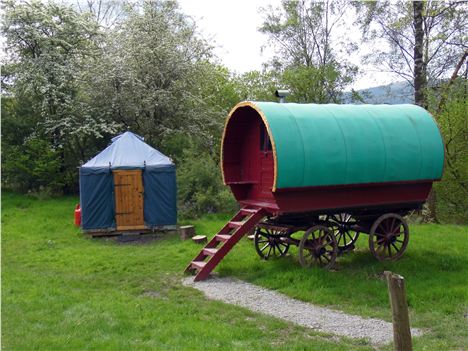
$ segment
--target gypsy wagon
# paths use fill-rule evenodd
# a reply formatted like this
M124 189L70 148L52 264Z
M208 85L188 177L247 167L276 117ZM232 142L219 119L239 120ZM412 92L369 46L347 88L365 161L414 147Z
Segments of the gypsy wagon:
M232 109L225 124L221 148L221 164L224 183L230 187L242 209L206 245L186 269L196 271L196 280L203 280L243 235L255 229L255 248L262 258L285 255L291 245L299 245L299 262L304 266L315 264L331 267L340 251L352 248L360 233L369 234L369 249L378 260L394 260L400 258L408 245L409 229L403 217L411 211L419 209L427 199L433 182L441 179L444 162L444 147L438 127L429 113L422 108L412 105L328 105L261 102L241 102ZM306 231L301 239L292 238L292 233Z

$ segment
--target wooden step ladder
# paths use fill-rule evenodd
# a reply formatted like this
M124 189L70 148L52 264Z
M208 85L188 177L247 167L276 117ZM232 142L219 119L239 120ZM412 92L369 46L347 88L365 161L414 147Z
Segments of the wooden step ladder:
M191 262L184 272L196 271L195 281L200 281L206 279L210 273L224 257L245 234L251 231L260 220L265 216L266 212L263 208L250 208L244 207L210 240L200 252Z

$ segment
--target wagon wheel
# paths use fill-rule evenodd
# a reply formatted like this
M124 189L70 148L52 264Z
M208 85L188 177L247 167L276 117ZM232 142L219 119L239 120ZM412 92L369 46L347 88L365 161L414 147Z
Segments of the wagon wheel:
M371 252L378 260L383 261L385 260L390 261L399 259L403 254L408 244L409 238L409 230L406 221L398 214L389 213L381 216L373 223L369 235L369 247Z
M291 231L287 228L281 230L270 228L260 227L256 227L254 238L255 248L257 253L261 258L266 260L271 257L280 257L285 256L289 249L290 244L282 239L291 235Z
M308 229L301 240L299 246L299 260L301 265L307 268L314 264L315 264L328 269L332 267L336 260L338 250L336 238L332 231L328 227L321 225L317 225Z
M354 245L357 240L359 236L359 231L353 231L350 227L358 222L349 214L345 213L341 213L330 216L327 216L327 220L336 237L338 249L342 251L346 250L350 248Z

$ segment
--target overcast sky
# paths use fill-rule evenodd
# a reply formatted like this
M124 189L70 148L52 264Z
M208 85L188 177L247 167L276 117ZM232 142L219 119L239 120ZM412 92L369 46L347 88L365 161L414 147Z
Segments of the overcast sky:
M241 73L252 70L260 70L263 63L269 60L274 52L268 48L261 50L267 41L267 37L258 31L263 21L263 16L259 9L268 5L279 6L281 0L179 0L182 11L193 18L202 34L211 40L216 48L215 52L223 64L230 69ZM380 72L378 68L363 66L359 56L348 57L353 63L358 65L362 73L352 88L358 89L387 84L398 79L386 73ZM351 30L347 29L345 34L356 39L360 36L358 31L352 27L350 22ZM361 51L369 51L371 48L361 46Z

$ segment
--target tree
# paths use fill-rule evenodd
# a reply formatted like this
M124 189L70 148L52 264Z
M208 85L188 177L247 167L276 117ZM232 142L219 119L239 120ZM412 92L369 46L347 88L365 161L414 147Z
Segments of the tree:
M116 125L110 122L105 115L94 109L83 98L81 88L83 77L82 73L88 61L96 59L99 54L96 41L99 37L97 25L85 15L78 14L70 7L49 3L34 1L30 3L5 2L4 33L7 40L8 64L11 68L12 92L19 101L31 101L34 113L41 116L40 129L35 131L51 138L54 147L64 148L73 138L85 135L92 135L99 138L102 134L115 132Z
M291 98L303 102L340 102L340 92L347 84L351 83L357 69L342 58L338 58L337 46L338 38L336 29L344 25L343 16L351 9L348 2L327 0L321 2L284 0L280 9L274 10L271 6L265 10L267 14L260 31L268 35L272 44L277 48L277 54L271 64L273 69L285 75L279 80L293 91Z
M271 70L265 70L263 71L254 71L246 72L235 77L236 87L239 96L238 101L246 100L261 101L278 101L274 94L275 91L280 85L278 74Z
M427 87L427 66L424 62L424 56L423 52L424 46L424 39L423 16L424 6L422 1L413 1L413 16L414 38L414 56L413 54L414 62L414 95L415 103L420 106L426 107L425 91Z
M403 1L395 2L373 1L371 2L356 2L364 40L373 43L374 51L367 57L367 61L404 79L414 88L415 103L427 108L426 88L428 84L435 84L439 80L445 78L452 70L467 48L466 39L466 34L468 30L468 18L466 1L419 1L409 2Z
M36 1L18 3L13 1L4 1L3 33L6 39L7 60L6 69L8 76L3 79L8 93L13 96L18 109L23 110L22 104L30 104L30 112L32 116L27 118L35 121L31 134L17 141L18 146L22 144L26 147L26 141L31 138L45 140L55 152L52 154L59 157L60 170L64 179L71 179L71 183L65 180L63 183L74 187L76 183L76 167L80 161L85 161L94 151L88 144L94 145L95 141L106 135L115 133L119 126L108 118L107 112L97 109L90 102L93 96L87 96L83 88L86 68L90 61L98 59L100 54L99 43L101 36L96 22L86 14L79 14L71 7L51 2L47 3Z
M76 6L80 13L87 13L91 14L99 25L104 28L110 29L117 25L124 15L125 2L116 0L76 0Z
M291 95L288 97L288 101L294 102L305 103L311 102L318 103L341 103L342 93L347 85L353 82L352 69L348 70L349 75L342 76L339 70L332 64L328 64L319 68L315 67L292 67L285 69L281 77L281 86L285 86L291 91Z
M202 39L198 37L195 26L178 8L176 2L162 1L147 1L127 7L124 20L112 32L107 38L104 58L88 70L97 103L102 109L109 112L113 120L143 135L152 144L158 146L169 136L179 132L210 138L207 132L217 120L207 111L202 110L203 101L200 95L203 79L209 74L206 63L211 54L211 47Z

